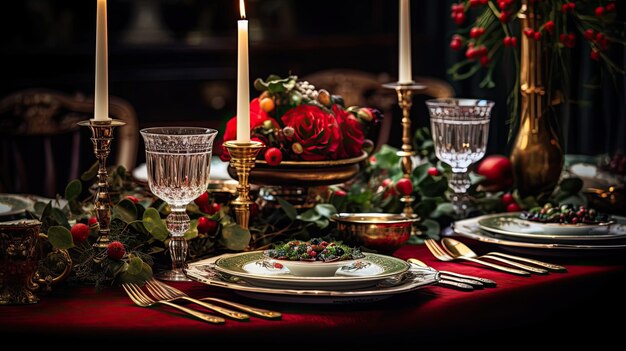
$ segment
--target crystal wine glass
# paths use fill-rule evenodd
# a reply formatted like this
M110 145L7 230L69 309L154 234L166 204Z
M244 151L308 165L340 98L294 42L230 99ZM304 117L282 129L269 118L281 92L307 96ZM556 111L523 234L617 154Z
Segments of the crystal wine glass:
M186 205L206 191L209 184L209 179L213 141L217 134L217 130L195 127L159 127L144 129L140 131L145 143L148 179L150 190L158 197L170 205L171 212L166 219L166 225L170 233L169 249L172 262L172 270L166 271L157 276L159 279L171 281L184 281L189 279L183 273L188 247L183 234L189 229L190 219L186 213Z
M426 101L430 115L432 135L437 158L452 167L452 177L450 185L454 192L452 199L456 214L460 218L464 217L467 211L468 205L466 192L470 186L470 182L467 172L469 166L482 158L485 154L488 138L490 115L495 102L483 100L448 98L450 99L435 99Z

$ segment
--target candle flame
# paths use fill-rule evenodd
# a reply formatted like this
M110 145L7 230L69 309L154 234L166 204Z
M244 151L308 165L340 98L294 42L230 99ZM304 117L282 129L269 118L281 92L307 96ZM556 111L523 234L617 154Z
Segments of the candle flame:
M246 18L246 14L245 9L244 0L240 0L240 15L242 19L244 19Z

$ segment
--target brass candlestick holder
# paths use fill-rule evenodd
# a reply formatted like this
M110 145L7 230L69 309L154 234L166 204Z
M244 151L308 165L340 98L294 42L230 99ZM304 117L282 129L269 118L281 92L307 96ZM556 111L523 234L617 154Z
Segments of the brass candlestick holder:
M92 133L91 139L94 149L94 153L99 163L97 190L94 200L94 206L96 215L99 225L99 235L94 247L102 248L106 248L110 242L109 235L110 231L111 211L111 204L107 180L108 176L106 166L107 157L109 156L111 143L113 136L113 129L119 126L123 126L127 123L117 120L110 119L105 121L91 119L92 120L80 121L77 125L89 127Z
M404 174L404 178L410 179L413 167L412 157L414 154L412 143L410 111L412 106L413 91L422 90L426 88L425 86L414 82L404 83L395 82L395 83L384 84L383 88L392 89L396 91L398 99L398 103L402 111L402 119L401 121L403 130L402 137L402 149L396 153L402 158L402 169ZM412 216L414 212L411 206L415 199L412 195L405 195L400 199L404 204L404 208L403 213L407 216Z
M228 150L230 154L230 165L235 169L239 183L237 187L238 196L235 200L231 201L233 207L236 215L236 221L243 229L248 229L250 214L250 207L253 203L249 196L250 187L249 180L250 171L255 167L255 161L258 154L264 147L262 143L254 141L246 142L228 141L223 144Z

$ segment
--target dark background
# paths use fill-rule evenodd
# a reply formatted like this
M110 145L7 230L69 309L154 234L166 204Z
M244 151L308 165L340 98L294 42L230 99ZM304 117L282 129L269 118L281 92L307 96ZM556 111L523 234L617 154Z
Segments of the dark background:
M136 110L140 125L199 123L223 130L225 121L234 114L236 97L236 21L238 17L238 0L108 0L109 39L109 92L130 102ZM395 80L398 68L397 52L398 2L390 0L247 0L250 23L250 80L273 73L285 76L290 72L301 77L323 69L344 68L389 75L390 81ZM94 84L95 28L96 1L53 0L0 1L0 97L25 88L50 88L72 93L93 94ZM589 59L588 45L579 44L573 54L571 81L578 84L569 91L573 100L587 102L582 105L567 105L560 109L566 152L592 155L626 149L625 80L621 75L614 81L597 70L598 64ZM451 1L435 0L412 1L413 72L415 76L427 76L450 80L446 70L463 55L450 51L448 44L455 28L449 15ZM508 132L506 98L514 78L512 60L503 60L496 70L497 88L488 90L477 88L483 74L464 82L452 82L458 96L488 98L496 101L491 127L488 153L506 153ZM131 34L137 14L145 15L145 6L151 3L159 10L162 34L151 37L143 32L141 41L133 41ZM423 99L419 97L414 105L414 126L428 126L428 118ZM612 54L619 65L624 66L624 49L615 45ZM598 83L598 89L585 88L583 83ZM390 143L398 146L401 140L393 134ZM399 110L392 116L399 121ZM251 97L258 93L251 89ZM139 161L144 158L140 150Z

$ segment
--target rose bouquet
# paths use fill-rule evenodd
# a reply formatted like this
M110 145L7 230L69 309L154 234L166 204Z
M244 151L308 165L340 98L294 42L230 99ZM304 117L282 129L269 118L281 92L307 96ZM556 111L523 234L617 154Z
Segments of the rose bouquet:
M323 89L318 90L307 81L298 81L296 76L290 76L284 79L271 74L266 80L258 79L254 82L255 88L263 93L250 102L250 124L252 140L261 141L267 148L259 154L259 158L264 158L269 165L279 165L283 160L306 161L316 161L342 159L360 156L363 151L371 150L373 143L366 138L369 128L381 121L383 115L374 108L352 106L346 108L341 96L333 95ZM237 118L233 117L227 124L224 134L224 141L236 139ZM230 158L227 150L223 148L221 157L225 162Z

